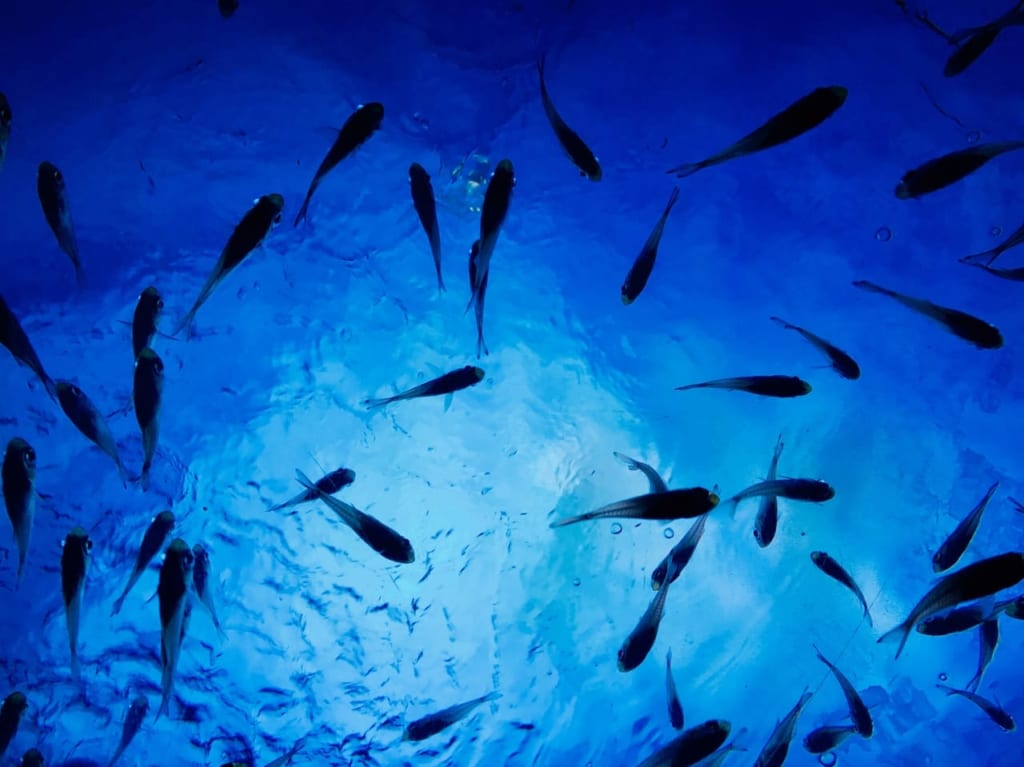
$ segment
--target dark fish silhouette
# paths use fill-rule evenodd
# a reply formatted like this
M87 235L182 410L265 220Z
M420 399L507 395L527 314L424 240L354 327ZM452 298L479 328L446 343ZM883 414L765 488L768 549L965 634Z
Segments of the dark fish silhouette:
M671 726L677 730L681 730L684 725L684 712L678 694L671 667L671 649L669 649L666 658L666 687L668 711Z
M107 767L113 767L123 754L139 731L148 711L149 703L145 696L139 695L131 703L123 724L121 738L117 749L108 763Z
M623 463L632 471L639 471L647 478L649 485L650 493L664 492L669 490L667 485L657 471L649 465L618 452L613 452L614 457Z
M20 583L23 576L34 523L37 493L35 489L36 467L36 452L28 442L18 436L9 441L3 458L2 471L2 493L7 513L11 523L18 550L18 558L16 588Z
M0 758L3 757L19 726L22 715L28 707L27 699L24 694L19 691L9 693L0 706Z
M1000 483L995 482L967 516L962 520L934 554L932 560L933 571L937 573L944 572L956 564L964 554L975 534L981 521L983 514Z
M843 585L855 595L862 606L863 614L869 626L873 626L868 604L861 590L852 577L835 559L825 552L821 551L813 551L810 556L813 563L823 572Z
M142 437L144 456L140 479L142 489L148 491L150 472L159 437L159 426L164 380L164 365L162 359L151 349L147 348L142 350L136 362L133 383L133 400L135 413Z
M676 391L682 391L703 388L712 388L746 392L756 395L783 398L789 398L803 396L809 394L812 389L810 384L795 376L770 375L772 376L748 376L719 379L676 387Z
M698 517L710 511L719 504L719 496L702 487L696 487L642 495L607 505L583 514L555 521L550 524L551 529L585 521L610 518L628 518L646 520L672 520Z
M628 672L637 668L648 656L656 639L660 624L664 614L664 608L671 583L679 576L679 566L670 559L668 571L660 588L635 627L618 651L617 664L620 672Z
M990 665L999 642L1000 634L997 616L992 616L982 623L979 632L979 660L977 670L975 674L965 687L969 691L976 692L986 671Z
M1024 6L1024 2L1018 2L1015 7L998 19L982 26L965 30L950 37L949 42L957 47L947 60L944 70L945 77L951 77L961 74L985 52L1007 26L1024 23L1024 17L1021 17L1020 11Z
M218 6L220 14L226 19L231 17L236 12L239 7L239 0L218 0Z
M79 285L85 282L79 255L76 234L70 210L64 177L59 169L50 162L43 162L38 166L37 181L37 193L46 219L61 249L72 262Z
M658 249L668 217L679 196L679 188L674 188L664 209L640 252L636 257L625 278L620 290L622 303L628 305L634 302L644 289L650 277L656 260Z
M652 588L656 591L662 588L670 572L674 573L676 578L688 564L703 535L707 520L709 514L704 514L696 519L679 543L675 545L655 569L652 574Z
M1024 243L1024 225L1022 225L999 244L988 250L966 256L959 259L960 262L975 265L990 265L1005 252ZM1018 272L1021 270L1002 270L1006 272ZM1011 277L1007 279L1018 279L1015 277Z
M710 720L685 731L665 746L641 762L637 767L691 767L712 754L725 742L731 730L730 722L723 720Z
M351 469L342 467L326 475L314 483L316 489L312 491L306 490L287 500L270 508L269 511L277 511L282 509L317 500L321 493L333 495L354 482L356 477L355 472Z
M12 123L12 112L8 101L4 94L0 92L0 172L3 168L5 163L7 153L7 149Z
M817 728L808 734L803 741L804 748L811 754L823 754L835 750L850 736L857 733L857 728L853 725L831 725Z
M481 355L490 355L486 344L483 331L485 300L488 281L488 276L484 275L473 303L477 330L477 358L480 359ZM471 285L476 283L479 257L479 240L475 240L469 253L469 280Z
M991 160L1006 153L1024 148L1024 141L1014 141L982 144L955 151L928 161L920 166L906 172L895 189L895 196L900 199L918 198L943 189L963 179L981 168Z
M1020 267L1005 269L990 266L986 264L976 263L968 263L970 265L983 270L993 276L1009 281L1024 282L1024 267Z
M75 527L67 536L63 543L61 559L61 576L63 603L64 603L70 651L70 664L72 675L76 680L80 678L80 664L78 656L78 644L84 588L92 544L83 528Z
M448 395L473 386L479 383L485 375L482 369L472 366L465 367L452 371L398 394L385 398L364 400L363 404L369 409L377 408L398 401L431 396Z
M214 626L220 634L224 635L217 613L216 607L211 584L211 564L209 552L203 544L197 543L192 548L194 563L192 574L192 582L193 590L199 600L209 612Z
M70 382L59 380L55 384L59 404L71 422L79 431L112 459L117 466L122 483L127 487L127 475L118 453L117 445L105 420L96 407L80 388Z
M35 748L31 748L22 757L18 767L44 767L44 760L43 756L39 750Z
M175 515L169 510L164 510L155 516L145 532L128 581L122 593L115 601L111 614L112 616L119 613L128 594L134 587L145 571L151 561L163 547L166 540L175 525Z
M944 636L969 630L981 625L999 610L984 603L977 603L929 616L916 625L916 629L919 633L930 636Z
M831 366L840 376L854 381L860 377L860 367L851 356L823 338L801 327L791 324L780 318L774 316L769 318L783 327L797 332L816 348L827 356L831 362Z
M0 342L12 355L18 363L32 371L39 379L53 399L57 400L57 392L55 384L46 372L41 362L18 319L10 309L5 300L0 295Z
M157 718L168 712L174 684L174 678L183 640L187 629L190 611L189 590L194 562L193 554L184 540L176 537L167 549L159 575L158 590L161 631L161 642L162 696Z
M571 129L557 111L549 95L545 81L545 64L546 54L543 54L537 62L541 96L546 116L560 144L573 163L579 170L581 175L593 181L600 181L602 177L602 171L598 160L590 149L576 132Z
M755 762L754 767L780 767L786 759L795 731L799 717L813 695L809 692L804 692L798 702L776 726Z
M442 252L439 227L437 219L435 195L428 172L419 163L412 163L409 169L409 175L412 199L415 211L428 238L437 276L439 290L444 292L445 288L442 276Z
M1005 731L1013 731L1017 728L1012 717L1000 707L987 699L966 690L960 690L941 684L936 684L938 688L946 692L948 696L960 696L972 702L988 715L992 721Z
M815 647L815 651L819 660L829 668L841 688L847 703L851 719L859 735L867 740L873 736L873 722L869 710L854 687L843 673Z
M735 505L746 499L770 495L791 500L819 503L827 502L835 497L835 489L826 482L820 480L800 478L784 478L761 481L741 491L728 500Z
M515 184L514 168L510 160L504 158L498 164L488 183L481 208L481 214L478 253L476 261L475 278L472 283L472 294L467 309L479 300L482 290L482 286L489 274L489 266L502 228L510 206L511 197Z
M403 734L403 740L416 742L424 740L446 729L469 715L479 706L501 698L501 693L493 692L464 703L455 705L423 717L408 724Z
M164 303L158 289L150 285L141 293L134 312L132 326L132 339L134 356L136 361L144 349L150 346L157 332L157 325L164 309Z
M773 494L762 495L755 521L753 534L756 541L761 548L765 548L773 541L777 531L778 521L778 496ZM766 479L771 482L777 478L778 465L784 446L781 433L777 441Z

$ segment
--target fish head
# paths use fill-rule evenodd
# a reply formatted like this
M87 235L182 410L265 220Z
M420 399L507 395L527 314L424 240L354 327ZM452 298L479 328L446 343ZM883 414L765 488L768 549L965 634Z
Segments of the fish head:
M365 115L375 127L379 127L384 117L384 107L382 103L378 102L370 102L359 106L357 110Z
M55 386L60 403L65 409L75 406L85 398L83 393L78 386L68 381L62 380L55 381Z
M27 699L25 695L19 691L15 691L8 695L4 702L3 707L6 708L10 706L15 712L19 714L25 711L28 707Z
M843 105L847 99L848 95L848 88L841 86L831 86L821 89L828 94L830 101L835 104L837 108Z
M718 493L712 491L708 493L708 502L709 510L715 508L720 502L720 497Z
M424 167L417 162L413 162L409 168L409 173L410 181L418 180L423 181L430 181L431 177Z
M154 316L158 315L164 308L164 303L161 295L156 287L152 286L148 286L141 294L139 300L139 304L146 307Z
M8 444L4 462L6 464L10 461L20 463L29 477L34 479L36 467L36 454L34 449L25 439L18 437L14 437Z
M190 573L194 564L194 554L185 541L179 538L175 538L166 550L164 566L177 564L183 576Z
M827 558L827 554L822 551L813 551L810 555L811 559L814 563L820 567L826 562Z
M497 176L499 175L507 177L511 180L514 186L515 180L513 163L507 158L501 160L497 166L494 175Z
M73 546L81 549L84 554L92 549L92 542L83 528L77 525L65 538L63 545L65 547Z
M142 712L143 716L148 710L149 706L149 702L146 696L142 695L138 695L133 701L131 705L132 709Z
M175 524L176 518L172 511L168 510L160 511L154 520L158 522L163 526L169 528Z
M912 170L905 173L895 188L894 193L897 198L904 200L909 199L913 197L912 184L917 172Z
M478 382L482 380L485 375L485 371L479 367L473 366L468 366L468 367L472 374L472 377Z
M44 761L42 754L38 749L32 748L24 754L20 762L20 767L43 767Z
M42 161L38 167L38 172L37 179L40 183L47 182L51 182L61 189L64 185L64 179L60 170L53 164L47 161Z

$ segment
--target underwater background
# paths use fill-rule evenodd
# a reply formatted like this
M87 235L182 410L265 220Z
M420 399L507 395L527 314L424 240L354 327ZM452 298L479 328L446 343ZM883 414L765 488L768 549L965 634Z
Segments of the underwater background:
M677 736L666 707L666 654L688 726L725 719L739 748L724 764L752 764L777 723L809 689L786 765L817 765L800 741L815 727L849 722L845 697L814 648L842 669L872 710L874 737L852 737L819 758L823 765L1022 765L1024 745L970 702L935 686L965 687L979 664L979 629L934 638L913 632L902 656L877 638L901 622L934 581L932 554L993 484L1000 483L961 565L1024 548L1024 517L1008 499L1022 497L1022 285L957 261L997 245L1024 222L1024 153L1008 152L960 182L916 200L893 194L903 174L936 156L990 142L1024 139L1024 26L1009 26L963 74L943 76L951 46L924 19L949 32L984 24L1007 12L1013 0L631 2L246 0L222 15L215 0L7 1L0 15L0 86L13 114L0 181L0 290L51 377L77 383L107 420L130 479L78 431L32 372L0 352L0 444L21 436L36 450L37 511L22 582L12 525L0 521L0 698L20 690L28 705L0 765L38 748L48 764L109 764L132 699L144 694L150 709L119 765L273 765L298 743L293 765L637 765ZM553 530L551 522L648 492L648 481L614 453L650 463L672 488L705 487L722 495L691 561L666 598L656 643L636 670L620 672L616 654L653 599L651 572L692 523L605 518ZM212 612L194 601L167 713L161 716L161 615L155 595L164 550L173 537L209 551ZM147 491L138 483L144 442L133 412L132 312L145 287L157 287L166 306L153 346L165 365L159 442ZM843 107L807 135L679 180L665 171L719 151L816 87L847 87ZM488 181L502 158L514 163L515 187L488 274L485 333L489 354L478 358L467 263ZM356 479L336 495L407 537L416 561L401 565L377 555L321 501L269 511L301 491L296 468L315 480L342 466ZM780 499L778 533L765 548L752 535L757 499L731 509L726 499L764 477L781 434L780 476L826 479L836 498L819 504ZM175 332L239 222L262 195L283 195L282 220L206 301L189 335ZM852 287L860 279L978 315L1002 331L1004 347L980 350L896 302ZM999 646L977 693L1024 717L1024 625L1003 614ZM80 678L72 676L62 586L62 542L79 525L93 542L81 603ZM369 101L385 106L380 130L323 178L304 221L292 225L314 173L349 115ZM62 171L84 278L81 285L42 213L35 183L43 160ZM584 179L560 146L542 104L536 63L545 54L545 83L560 114L601 160L601 181ZM764 374L801 376L814 390L786 399L677 386L714 379ZM465 365L480 365L484 380L464 391L367 410L364 399L393 395ZM409 189L412 162L432 176L442 248L443 293ZM619 288L675 188L680 190L643 295L625 305ZM175 528L114 616L146 529L161 510L173 511ZM856 358L863 375L845 381L805 339L771 321L773 315L816 332ZM410 721L497 692L444 732L419 743L402 737ZM811 551L828 551L864 591L874 626L849 592L814 566ZM997 265L1022 266L1023 248Z

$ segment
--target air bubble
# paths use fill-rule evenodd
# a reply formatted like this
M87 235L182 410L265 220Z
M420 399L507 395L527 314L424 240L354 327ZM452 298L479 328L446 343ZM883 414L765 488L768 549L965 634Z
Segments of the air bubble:
M938 677L940 681L944 682L948 680L948 676L945 672L941 672Z
M892 236L892 231L887 227L882 226L875 233L875 239L880 242L887 242L891 240Z
M573 578L573 586L578 587L581 585L581 581L579 578L575 578L574 580Z
M827 752L819 755L818 760L823 767L834 767L837 763L838 759L834 752Z
M967 144L975 144L979 142L981 138L981 134L980 131L974 130L968 133L966 137Z
M993 226L991 229L991 237L999 237L1002 233L1001 227L997 226Z
M672 539L674 536L674 530L670 527L664 528L663 534L666 539Z
M619 535L623 530L623 526L617 522L612 524L611 531L613 535Z

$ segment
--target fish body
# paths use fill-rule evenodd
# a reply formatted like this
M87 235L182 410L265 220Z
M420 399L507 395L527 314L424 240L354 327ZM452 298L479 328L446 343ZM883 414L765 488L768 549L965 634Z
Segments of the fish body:
M676 391L682 391L701 388L711 388L745 392L757 395L781 398L789 398L803 396L809 394L812 389L810 384L795 376L768 375L770 376L748 376L719 379L677 387Z
M44 767L44 759L40 751L36 748L32 748L25 753L19 763L19 767Z
M682 730L684 723L684 712L678 694L671 667L671 651L669 648L666 658L666 691L669 717L671 726L677 730Z
M445 290L442 274L442 250L436 208L435 196L429 173L419 163L412 163L409 169L409 175L412 199L415 210L428 239L436 271L439 292Z
M162 548L176 521L173 512L165 510L157 514L153 519L144 534L133 568L123 592L114 603L111 615L115 615L119 613L128 594L136 584L151 561Z
M867 707L855 688L844 674L815 647L815 651L819 660L829 668L840 687L846 700L851 719L858 734L865 739L870 739L873 735L873 720Z
M17 584L20 584L24 571L34 523L37 494L35 490L36 464L36 454L34 448L22 438L16 437L9 441L4 456L2 467L2 492L8 517L11 523L18 551Z
M477 359L484 355L490 355L485 341L483 329L485 300L489 276L485 275L480 282L478 290L474 295L473 303L477 330ZM476 239L471 248L469 258L469 281L472 286L477 283L477 277L479 257L480 241Z
M381 407L399 401L431 396L447 395L470 387L479 383L485 375L483 370L474 366L466 366L450 372L393 396L379 399L366 399L363 404L369 409Z
M776 478L759 482L739 492L730 499L730 503L738 503L742 500L769 495L791 500L821 503L833 499L835 495L835 490L830 484L821 480L801 478Z
M12 355L18 363L32 371L40 380L52 398L57 399L56 385L46 372L39 358L18 319L10 309L5 300L0 295L0 342Z
M667 492L669 488L658 472L650 465L637 460L618 452L613 452L614 457L626 465L630 471L640 471L648 480L650 493Z
M629 672L635 669L645 660L653 646L664 614L664 608L670 584L679 573L670 569L669 574L659 590L651 601L648 607L619 650L617 658L617 665L620 672Z
M852 577L835 559L825 552L821 551L813 551L810 556L812 561L820 570L846 587L856 596L862 607L864 616L869 626L873 626L868 604L861 590Z
M679 196L679 188L674 188L664 209L640 252L636 257L625 278L620 290L622 304L627 305L632 304L639 296L646 286L654 267L660 243L668 217Z
M2 758L17 732L23 714L28 706L27 700L24 694L18 690L7 695L0 707L0 758Z
M489 266L502 228L510 206L511 198L515 185L515 176L513 164L509 159L503 159L498 164L488 183L481 208L479 240L479 249L470 305L478 299L484 280L489 276Z
M134 408L142 436L144 458L140 478L142 489L148 490L150 473L159 438L159 420L164 382L164 363L150 347L142 350L135 364L133 391Z
M158 289L150 285L140 295L133 315L132 330L132 339L134 358L137 360L144 349L150 346L157 332L157 325L164 309L164 303Z
M707 513L719 504L719 496L702 487L695 487L641 495L607 505L586 513L552 522L549 527L556 528L588 520L611 518L625 518L668 521L686 518L692 519Z
M62 409L78 430L112 459L117 466L122 483L127 486L127 475L120 458L116 443L105 420L96 407L80 388L70 382L59 380L55 383L58 400Z
M862 280L853 282L854 286L866 291L887 296L908 308L945 326L948 331L982 349L997 349L1003 347L1003 338L999 330L991 324L979 318L961 311L933 303L924 299L917 298L888 289L871 282Z
M464 703L458 704L428 715L412 722L407 725L403 734L403 740L415 742L421 741L441 732L469 715L479 706L489 702L494 701L501 697L500 693L493 692Z
M282 509L317 500L321 492L332 495L338 492L354 482L356 477L355 472L348 468L342 467L317 480L314 484L316 489L312 491L307 490L300 493L288 500L268 509L272 511L277 511Z
M981 168L995 158L1006 153L1024 148L1024 141L1010 141L979 144L932 159L917 167L906 172L895 189L895 196L900 199L916 199L943 189L965 178Z
M945 612L932 615L922 620L916 627L917 632L929 636L944 636L969 630L981 625L992 616L999 612L998 605L991 607L986 602L982 602L958 608Z
M781 721L777 724L755 762L754 767L781 767L787 756L795 731L798 720L804 708L809 702L812 696L811 692L804 692L799 701Z
M977 670L975 674L965 687L969 691L976 692L993 658L1000 639L998 616L992 616L982 623L979 632L979 660Z
M948 58L944 67L944 76L948 78L961 74L989 48L1002 30L1002 26L991 24L982 28L966 39Z
M189 609L189 588L194 562L193 554L183 539L175 538L168 548L160 572L157 590L161 625L161 640L162 698L157 718L168 712L174 683L174 677L187 624Z
M148 711L149 703L145 696L139 695L131 703L123 724L120 742L107 767L113 767L123 754L139 731Z
M193 589L200 601L207 609L218 632L224 633L217 615L216 606L210 583L211 569L210 555L206 547L198 543L193 546L193 553L194 565L192 573L192 583Z
M788 322L778 317L774 316L769 318L784 328L797 332L813 346L823 353L830 361L832 367L838 375L849 380L859 379L861 372L858 363L848 354L840 349L830 342L806 329Z
M984 512L1000 483L995 482L967 516L961 521L933 555L932 564L934 572L939 573L943 572L954 566L962 557L974 536L979 526Z
M80 664L78 656L78 645L83 597L92 543L83 528L77 526L68 535L63 542L61 561L61 571L62 593L65 610L70 652L70 664L73 677L77 680L80 676Z
M1014 731L1016 727L1013 718L999 706L989 700L969 691L956 689L939 683L938 688L946 692L948 696L960 696L970 701L980 708L994 722L1005 731Z
M755 520L753 534L756 541L761 548L765 548L773 541L777 531L778 521L778 495L768 494L761 497L758 511ZM778 465L784 446L781 433L777 441L766 479L771 482L777 478Z
M993 267L987 264L975 263L968 264L982 270L993 276L1009 281L1020 282L1024 282L1024 267L1008 268L1008 269Z
M655 569L652 574L652 586L655 591L659 590L663 587L670 572L677 578L689 562L703 535L707 520L709 514L703 514L697 518L683 537Z
M706 168L777 146L794 139L820 125L844 104L848 95L848 89L842 86L829 86L815 89L769 119L761 126L723 150L699 162L683 164L668 170L667 173L683 178Z
M853 725L841 725L839 726L825 726L817 728L807 735L804 740L804 747L810 754L823 754L835 750L849 737L857 732L857 728Z
M2 171L5 163L12 122L12 112L8 100L4 94L0 92L0 171Z
M602 177L602 171L598 160L592 151L575 131L571 129L555 108L547 88L545 80L545 65L546 55L542 55L537 62L537 67L540 84L540 91L545 114L560 144L569 158L578 169L581 175L593 181L600 181Z
M381 126L384 114L384 106L378 102L371 102L359 106L347 119L340 130L337 137L319 166L309 187L301 207L294 221L295 227L307 217L308 208L313 195L326 175L367 141Z
M727 738L731 730L730 722L723 720L710 720L685 731L663 747L640 763L637 767L689 767L708 757L720 748Z
M51 163L44 161L39 165L37 175L37 192L46 220L62 250L72 262L79 285L83 284L84 276L80 260L75 229L71 214L64 177L60 170Z

